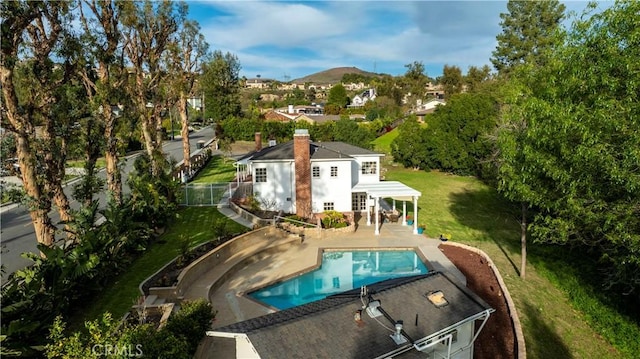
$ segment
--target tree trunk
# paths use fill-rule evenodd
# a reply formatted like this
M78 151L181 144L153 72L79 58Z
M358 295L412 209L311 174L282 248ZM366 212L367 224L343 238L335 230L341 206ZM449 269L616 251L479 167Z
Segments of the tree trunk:
M102 115L104 119L106 147L105 152L107 179L107 188L114 202L118 204L122 204L122 184L121 175L118 164L118 142L115 133L115 128L116 120L111 111L111 106L107 101L103 101L102 106L103 108Z
M522 216L521 223L521 262L520 277L525 280L526 272L526 267L527 245L527 221L526 217L527 213L527 206L523 201L521 204L521 211Z
M49 246L53 245L55 238L55 229L48 214L51 209L51 202L44 194L42 189L37 180L36 168L35 164L36 160L30 148L30 139L27 131L20 131L16 137L16 147L21 173L23 185L26 193L29 198L29 211L34 227L37 242Z
M186 168L190 167L190 151L189 126L187 108L187 102L186 95L182 91L178 102L178 106L181 122L181 132L183 152L183 166Z

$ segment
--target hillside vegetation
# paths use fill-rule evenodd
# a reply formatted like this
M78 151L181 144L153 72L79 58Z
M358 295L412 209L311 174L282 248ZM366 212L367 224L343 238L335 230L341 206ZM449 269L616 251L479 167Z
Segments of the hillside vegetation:
M308 82L311 83L334 84L341 82L342 78L345 74L360 74L365 76L378 77L382 75L365 71L364 71L355 67L338 67L319 72L296 79L295 79L290 82L297 83L304 83Z

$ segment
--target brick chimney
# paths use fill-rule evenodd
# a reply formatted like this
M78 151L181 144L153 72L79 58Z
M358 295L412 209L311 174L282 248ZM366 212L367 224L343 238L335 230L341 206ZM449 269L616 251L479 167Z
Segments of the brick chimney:
M296 215L303 218L310 218L312 214L311 181L310 150L310 137L307 129L296 129L294 136L294 155L296 198Z
M256 152L260 151L262 149L262 145L261 132L256 132L255 135L255 148Z

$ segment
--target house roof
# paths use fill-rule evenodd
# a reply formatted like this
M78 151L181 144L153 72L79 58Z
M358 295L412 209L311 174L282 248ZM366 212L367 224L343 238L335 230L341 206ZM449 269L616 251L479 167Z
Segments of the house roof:
M310 148L311 160L342 159L349 159L353 156L361 156L365 155L378 156L383 156L382 154L342 142L310 142ZM293 140L286 143L264 148L260 151L254 153L248 157L242 158L251 161L280 160L294 160L293 145Z
M244 333L260 356L266 358L294 357L305 358L311 357L342 358L374 358L402 348L407 351L398 357L411 358L417 354L411 343L442 334L457 327L463 323L486 317L494 310L479 297L462 285L440 272L432 272L425 275L387 280L368 286L369 298L361 298L361 288L355 289L304 305L281 311L216 329L209 336L223 336L227 333ZM361 312L359 322L355 320L356 313L363 308L363 303L379 300L380 306L390 317L371 318L365 310ZM404 333L410 338L408 343L397 345L390 337L390 330L384 327L392 328L396 320L404 320ZM426 294L441 290L449 304L438 307L429 301Z

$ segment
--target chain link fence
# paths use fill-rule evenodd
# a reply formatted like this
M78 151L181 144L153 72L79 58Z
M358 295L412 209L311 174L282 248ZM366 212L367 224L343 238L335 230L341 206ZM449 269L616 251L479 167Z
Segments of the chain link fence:
M235 185L234 183L190 183L184 185L179 194L178 203L183 206L209 206L228 205L228 201L230 196L233 192Z

